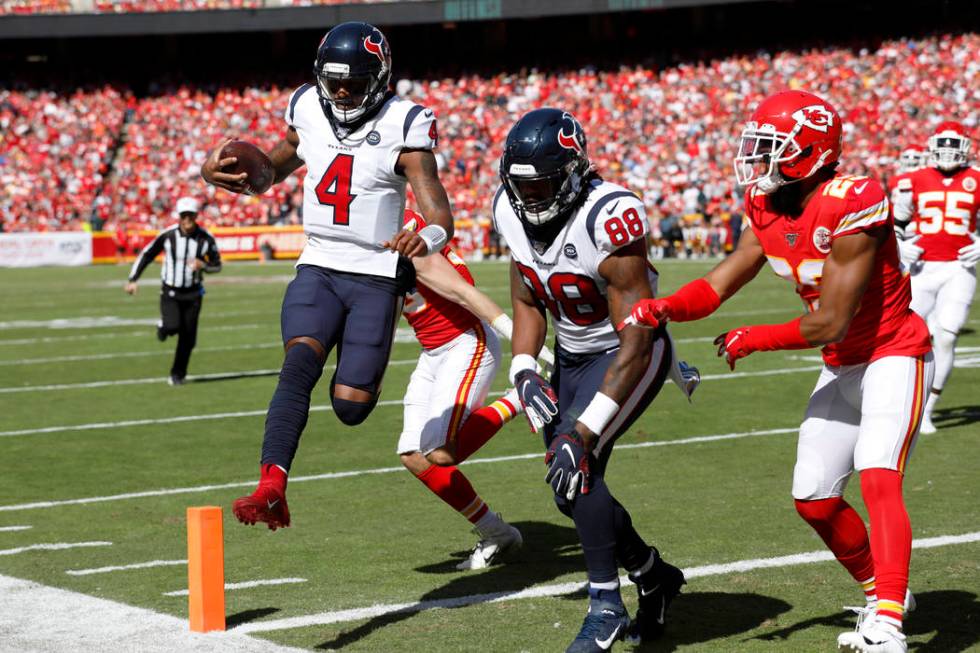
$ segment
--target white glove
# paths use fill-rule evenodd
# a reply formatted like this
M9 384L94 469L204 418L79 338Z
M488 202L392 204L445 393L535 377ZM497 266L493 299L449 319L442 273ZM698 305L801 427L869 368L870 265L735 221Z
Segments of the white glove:
M924 249L915 244L921 236L916 235L906 239L897 239L900 258L902 265L909 270L919 260L923 253Z
M980 259L980 240L975 233L971 233L970 236L973 242L959 249L957 257L963 267L966 268L974 267Z

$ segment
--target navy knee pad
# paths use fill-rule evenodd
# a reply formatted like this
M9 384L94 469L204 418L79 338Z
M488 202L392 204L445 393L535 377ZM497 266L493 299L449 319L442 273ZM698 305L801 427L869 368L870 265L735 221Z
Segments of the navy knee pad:
M378 401L376 400L369 402L358 402L332 397L332 403L335 413L340 421L349 426L353 426L361 424L369 416Z

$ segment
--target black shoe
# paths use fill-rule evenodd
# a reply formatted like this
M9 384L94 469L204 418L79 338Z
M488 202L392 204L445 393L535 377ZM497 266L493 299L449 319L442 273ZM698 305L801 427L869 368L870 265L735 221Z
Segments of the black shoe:
M185 384L185 377L174 375L176 374L171 374L168 379L168 385L175 386L179 386Z
M634 577L631 573L630 577L637 586L639 606L627 637L628 641L633 644L649 641L662 636L665 626L666 612L674 598L679 594L681 588L686 582L683 572L660 558L659 553L655 553L657 558L652 568L644 576Z
M579 633L566 650L566 653L602 653L611 649L614 643L623 638L630 625L630 619L625 607L620 603L615 603L593 599L590 602L589 610Z
M163 342L167 339L167 335L162 328L163 327L157 327L156 334L157 339L161 342Z

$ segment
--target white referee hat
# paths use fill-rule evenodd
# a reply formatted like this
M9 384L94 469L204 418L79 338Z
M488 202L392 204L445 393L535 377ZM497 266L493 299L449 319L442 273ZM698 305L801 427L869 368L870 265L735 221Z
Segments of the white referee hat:
M180 197L176 204L176 212L178 216L183 213L199 213L199 204L197 200L191 197Z

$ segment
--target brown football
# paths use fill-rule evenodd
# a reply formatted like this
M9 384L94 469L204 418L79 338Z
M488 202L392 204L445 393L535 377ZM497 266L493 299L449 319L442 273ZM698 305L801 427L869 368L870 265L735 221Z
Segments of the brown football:
M273 182L275 173L271 160L262 150L247 141L235 140L228 143L222 150L219 158L237 157L237 162L227 167L222 171L232 174L239 174L243 172L247 174L246 183L250 194L262 194L270 188Z

